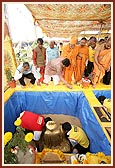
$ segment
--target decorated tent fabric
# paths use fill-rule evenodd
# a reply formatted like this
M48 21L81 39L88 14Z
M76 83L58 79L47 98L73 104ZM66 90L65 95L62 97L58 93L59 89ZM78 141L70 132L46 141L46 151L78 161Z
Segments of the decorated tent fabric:
M8 37L10 36L6 36L5 40L4 41L4 75L5 77L4 80L5 78L4 83L4 89L5 91L8 87L6 73L6 71L8 68L11 72L12 76L14 76L14 73L16 69L16 62L13 48L12 47L12 42L10 38Z
M12 43L9 33L8 27L5 21L4 23L4 89L5 91L8 87L8 83L7 85L8 80L6 74L6 70L8 70L8 68L11 72L12 76L14 76L14 73L16 69L17 63L16 65L16 60L13 48L12 47Z
M25 4L32 14L35 20L42 29L42 31L48 35L50 37L64 37L66 38L72 36L76 34L78 35L81 31L97 30L98 31L100 30L100 26L103 25L103 29L109 31L111 28L111 4L82 4L78 3L74 4L75 3L63 4L56 3L54 4L42 4L38 3L40 4Z

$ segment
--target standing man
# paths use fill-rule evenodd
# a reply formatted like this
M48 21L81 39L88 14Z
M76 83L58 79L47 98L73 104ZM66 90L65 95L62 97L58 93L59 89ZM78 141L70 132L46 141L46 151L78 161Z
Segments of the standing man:
M66 69L65 67L64 74L64 78L70 85L72 81L72 76L76 66L76 57L78 53L78 46L76 45L77 43L77 37L75 36L70 39L70 43L64 46L63 47L61 55L61 57L66 58L68 58L70 60L70 64Z
M48 62L55 58L58 58L59 56L59 52L57 47L54 47L54 41L50 41L49 47L46 49L46 64L47 66Z
M89 49L88 61L85 71L85 76L89 76L93 70L94 66L94 56L96 48L96 44L97 40L95 37L93 37L89 39L90 44Z
M92 75L92 80L93 88L95 88L97 83L100 83L101 79L104 77L105 73L105 72L109 72L111 67L111 37L109 37L104 44L98 46L95 53L94 60L94 69Z
M33 64L35 65L36 69L39 68L40 70L39 69L41 76L41 77L39 80L38 78L37 85L42 85L39 83L42 83L44 79L45 64L46 62L46 50L43 46L43 39L42 38L38 38L37 41L38 45L33 51Z
M75 83L81 83L81 80L84 74L85 69L86 65L86 62L88 58L89 52L89 50L87 44L86 46L87 40L85 37L81 39L80 44L78 47L78 53L76 59L76 66L74 75L75 79Z

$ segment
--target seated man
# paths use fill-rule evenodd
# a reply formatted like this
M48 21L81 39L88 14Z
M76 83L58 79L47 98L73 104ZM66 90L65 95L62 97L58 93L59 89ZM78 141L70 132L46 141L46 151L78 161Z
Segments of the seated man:
M16 70L14 77L15 80L19 80L20 83L23 89L24 87L25 89L26 85L24 79L25 77L29 79L31 79L30 82L30 87L32 87L34 85L36 78L35 78L33 73L32 72L32 64L27 63L29 62L24 62L24 63L19 65Z
M72 87L72 85L68 84L67 81L65 81L62 75L62 72L64 68L69 66L70 64L70 62L68 58L62 58L58 57L60 58L56 58L50 61L46 66L45 71L44 80L43 82L47 84L50 82L52 76L54 84L54 85L58 85L60 80L69 88L71 89Z
M62 129L64 130L65 134L67 134L70 141L73 147L73 153L86 154L88 151L89 153L89 144L90 146L89 140L86 134L85 133L80 127L71 125L69 122L66 122L62 124Z

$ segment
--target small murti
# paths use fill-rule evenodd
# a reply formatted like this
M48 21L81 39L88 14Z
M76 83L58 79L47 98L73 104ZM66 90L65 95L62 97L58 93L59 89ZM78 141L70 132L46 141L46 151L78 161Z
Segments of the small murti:
M46 129L44 133L42 134L40 139L39 142L39 148L41 152L44 148L54 149L58 149L61 150L61 151L66 153L71 151L71 146L69 141L66 137L65 134L62 129L61 125L57 126L57 124L53 121L48 121L46 125Z

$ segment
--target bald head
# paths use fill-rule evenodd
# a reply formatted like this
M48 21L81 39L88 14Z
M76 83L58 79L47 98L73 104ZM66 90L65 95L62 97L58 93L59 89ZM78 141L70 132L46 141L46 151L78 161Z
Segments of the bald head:
M105 43L105 49L110 49L111 47L111 36L109 36Z
M49 45L52 50L54 47L54 41L50 41L50 44Z

